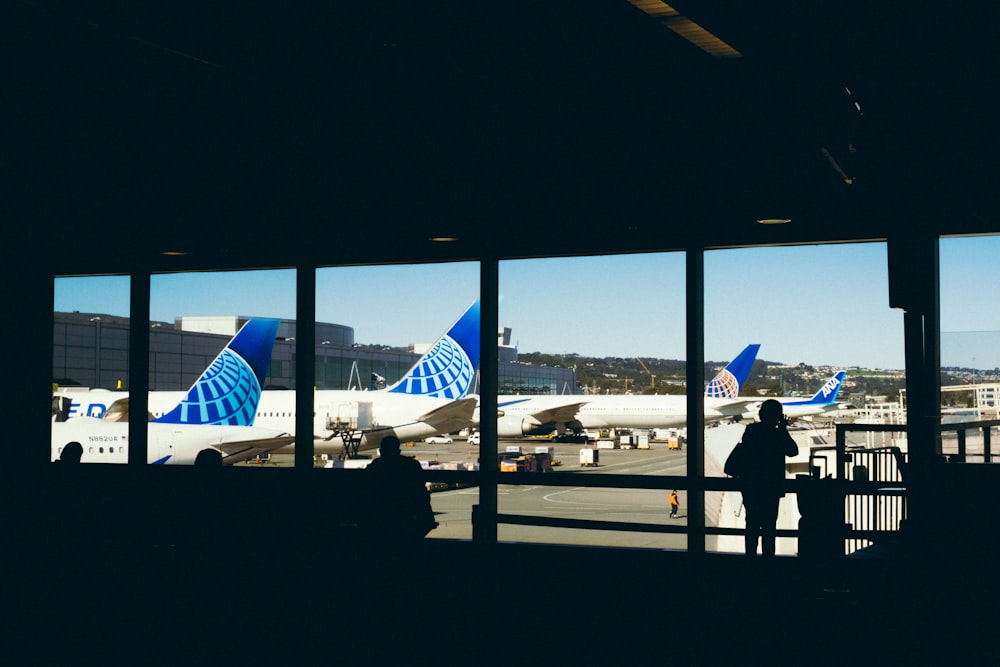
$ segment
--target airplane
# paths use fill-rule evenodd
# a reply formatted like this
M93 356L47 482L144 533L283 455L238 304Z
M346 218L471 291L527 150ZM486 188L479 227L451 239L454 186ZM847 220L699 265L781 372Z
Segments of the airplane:
M148 423L147 463L158 465L192 465L207 453L224 465L231 465L288 445L295 438L280 429L251 426L266 375L278 325L278 320L249 320L237 333L180 401L162 416ZM82 447L81 463L127 463L129 436L127 397L110 406L103 416L67 416L69 405L55 411L51 431L50 455L52 461L59 460L65 447L76 442ZM182 419L182 415L196 408L192 396L202 396L197 420Z
M313 438L315 455L331 454L349 458L360 451L377 448L384 436L395 435L402 442L421 440L428 436L457 431L471 423L478 399L467 395L474 383L480 354L479 323L479 300L471 304L463 314L409 370L400 380L387 388L369 391L351 390L314 390ZM230 364L224 373L221 368L200 384L201 378L189 392L149 392L148 407L154 418L182 424L221 423L215 420L216 414L227 414L226 418L294 434L296 414L296 390L262 390L255 411L230 410L217 384L230 375L244 377L253 374L245 368L240 369ZM87 401L108 402L108 391L98 391L77 397L71 408L74 413L91 414L110 409ZM293 443L271 453L294 454ZM126 397L127 392L114 392L115 396Z
M680 395L596 395L524 396L498 396L498 438L518 438L531 435L547 435L555 431L560 433L609 428L666 428L687 425L687 397ZM759 350L760 344L750 344L709 382L705 391L705 421L742 417L746 402L738 399L739 387L746 381Z
M846 376L846 371L841 370L829 378L811 398L805 400L793 397L778 397L774 400L781 402L785 416L790 419L797 418L809 419L814 415L846 409L853 409L854 406L846 402L837 402L836 399ZM755 417L762 401L757 401L751 406L747 406L747 411L744 416Z

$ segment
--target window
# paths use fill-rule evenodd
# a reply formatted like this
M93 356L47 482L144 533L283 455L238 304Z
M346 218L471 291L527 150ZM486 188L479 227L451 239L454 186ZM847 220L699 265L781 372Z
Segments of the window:
M946 429L949 423L1000 419L996 397L1000 387L1000 333L1000 310L994 287L996 282L991 273L1000 244L1000 236L941 238L939 245L940 271L940 345L942 424L942 452L948 456L959 455L956 431ZM983 462L984 438L981 430L967 432L962 455L969 462ZM993 428L991 440L997 442L997 429Z
M573 475L570 485L552 486L532 483L506 484L502 473L498 490L499 540L513 541L685 549L686 512L671 520L668 500L670 489L683 487L687 470L683 434L685 422L686 355L685 264L682 252L501 261L499 274L501 345L498 397L501 471L520 472L551 471Z
M801 453L785 467L788 476L809 470L809 452L832 445L834 420L899 414L903 372L902 315L888 307L885 243L858 244L724 250L705 252L705 334L706 430L694 438L687 431L687 391L705 392L705 387L688 387L685 254L671 252L500 261L497 386L479 386L479 266L476 262L320 268L316 273L313 433L319 436L314 466L332 469L329 475L353 474L375 455L381 437L393 432L426 468L440 525L430 537L471 538L471 510L481 500L475 470L486 464L500 471L497 503L501 541L687 549L691 507L703 512L709 551L742 551L740 495L725 488L722 462L765 397L780 397L793 422ZM276 319L260 391L255 428L295 432L297 326L295 315L295 270L153 275L150 302L150 410L162 416L181 403L186 391L249 320ZM482 462L473 408L483 391L498 392L498 460ZM150 432L150 461L192 463L195 457L178 455L179 443ZM703 440L707 492L694 498L703 481L689 478L689 442ZM290 445L236 465L292 466L294 447ZM59 358L94 358L96 328L109 322L86 317L92 342L82 355L64 344ZM791 401L807 402L815 393L853 406L830 412L818 401L792 409ZM120 444L100 440L84 446L95 454L120 452ZM785 521L795 521L796 498L789 494L781 511ZM796 553L795 538L782 536L778 551ZM676 488L681 503L673 519L668 499ZM979 404L989 406L996 392L983 388ZM426 419L431 414L455 417L446 425ZM525 473L553 472L552 482ZM470 410L451 412L455 398ZM390 406L380 399L387 394L401 400Z
M126 443L128 436L128 423L118 422L85 423L65 420L76 416L104 417L121 395L114 392L126 386L128 372L130 312L130 279L126 276L57 277L54 282L53 415L50 461L59 459L65 446L71 442L79 442L83 448L82 463L127 463L127 454L122 446L112 452L112 443Z
M769 397L778 397L791 421L790 431L798 444L799 455L786 461L786 477L808 472L810 454L835 445L834 423L855 418L856 411L839 406L846 402L861 410L879 408L883 414L900 415L899 389L905 385L902 312L889 309L886 246L882 243L771 247L710 251L705 254L705 358L724 359L751 342L760 346L752 371L740 388L739 396L748 401L741 407L740 423L726 417L705 425L705 476L724 477L722 467L730 450L740 440L748 422L755 420L759 403ZM730 529L745 526L745 512L739 492L708 491L705 498L706 526ZM778 528L796 529L799 515L794 494L787 494L780 504ZM742 535L708 535L708 550L742 552L744 548ZM777 553L794 554L798 549L794 538L778 538ZM847 371L841 380L836 380L840 371Z
M151 463L193 465L204 450L220 451L225 464L246 465L271 451L252 442L293 432L293 420L255 420L257 411L267 411L271 392L294 388L295 322L295 271L277 270L160 274L150 278L150 320L149 411L161 417L148 428L148 459ZM208 462L219 459L202 457Z
M479 452L468 444L469 423L475 415L479 357L479 264L474 262L387 266L325 267L316 271L316 368L324 370L324 384L315 391L315 434L323 436L315 442L316 466L331 468L331 474L355 474L377 455L380 438L391 433L401 439L401 454L418 459L430 471L469 472L466 484L427 480L439 526L429 537L471 539L471 506L478 496L474 486ZM450 434L451 442L425 442L428 437ZM436 492L457 487L464 489L447 498ZM459 406L448 405L455 399L464 399Z

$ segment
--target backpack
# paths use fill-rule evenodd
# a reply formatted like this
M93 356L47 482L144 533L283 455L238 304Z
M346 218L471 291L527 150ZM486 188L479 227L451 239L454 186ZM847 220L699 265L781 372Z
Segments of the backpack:
M725 462L724 467L725 474L732 477L739 477L746 473L747 465L747 449L742 441L739 441L730 453Z

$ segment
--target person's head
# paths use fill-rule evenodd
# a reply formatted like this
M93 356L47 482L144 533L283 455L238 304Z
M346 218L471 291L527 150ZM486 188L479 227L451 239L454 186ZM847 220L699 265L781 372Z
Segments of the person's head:
M390 435L383 438L380 442L379 448L381 456L387 456L398 455L400 451L400 442L397 436Z
M83 452L82 445L78 442L73 441L65 445L60 455L60 461L64 463L79 463L82 457Z
M779 423L783 415L783 409L781 403L774 399L769 399L763 402L759 410L759 420L764 424L773 426Z

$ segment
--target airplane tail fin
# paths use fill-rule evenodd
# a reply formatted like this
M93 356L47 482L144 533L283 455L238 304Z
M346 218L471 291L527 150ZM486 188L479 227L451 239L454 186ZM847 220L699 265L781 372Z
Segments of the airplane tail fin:
M706 385L705 396L709 398L736 398L742 386L748 377L756 358L760 344L750 344Z
M264 381L267 374L279 321L274 319L250 319L243 326L192 386L178 405L155 421L163 423L253 425Z
M786 405L826 405L834 403L842 386L847 372L842 370L837 373L826 381L822 387L808 400L791 403L786 403Z
M388 392L415 394L450 399L465 398L473 385L480 355L480 305L477 299L466 311L432 347L429 351L422 356L403 378L388 388Z

